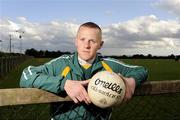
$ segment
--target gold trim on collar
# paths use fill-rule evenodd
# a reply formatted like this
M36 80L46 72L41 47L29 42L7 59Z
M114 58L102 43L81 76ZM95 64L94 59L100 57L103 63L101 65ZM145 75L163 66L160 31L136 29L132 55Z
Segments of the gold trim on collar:
M102 65L106 71L113 72L113 71L108 64L107 64L103 61L101 61Z
M87 69L91 67L91 65L90 64L86 64L81 66L86 69Z

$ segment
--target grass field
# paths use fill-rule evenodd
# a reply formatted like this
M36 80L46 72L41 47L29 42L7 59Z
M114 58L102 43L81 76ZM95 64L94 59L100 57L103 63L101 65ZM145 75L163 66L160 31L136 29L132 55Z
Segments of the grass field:
M122 59L123 62L130 64L143 66L147 68L149 72L149 75L148 80L175 80L179 79L180 81L180 62L177 62L171 59ZM37 59L35 58L30 60L29 60L25 62L21 65L16 68L16 69L12 71L6 76L2 78L0 78L0 88L10 88L19 87L19 79L21 75L22 70L26 67L30 65L36 66L44 63L49 61L51 59L47 58L41 58Z
M149 75L148 80L154 81L155 80L177 80L179 79L180 81L180 62L178 62L172 59L127 59L125 60L121 60L123 61L130 64L143 66L147 68L149 72Z
M139 120L145 119L161 120L161 119L165 120L180 119L180 94L165 94L167 95L145 96L135 96L130 102L126 103L123 104L118 107L114 108L112 116L112 120L134 120L138 119ZM127 63L136 65L140 65L146 67L149 71L149 75L148 80L180 80L180 63L170 59L123 59L124 62ZM26 67L30 65L34 65L35 66L41 64L50 60L51 59L45 58L47 59L35 59L35 58L25 62L12 71L6 76L2 78L0 78L0 88L14 88L19 87L19 79L21 75L22 70ZM27 119L32 119L32 120L40 118L39 115L40 117L39 110L43 109L44 114L46 113L48 117L48 111L44 112L44 111L49 109L48 105L43 106L45 105L40 106L41 109L37 108L37 111L35 106L30 105L31 110L34 114L25 115L28 117L22 117L22 114L27 110L27 108L23 109L23 113L21 111L20 114L23 119L29 118ZM19 118L13 116L11 112L4 107L0 109L0 118L2 118L6 119L9 115L9 119L14 118ZM13 110L18 108L14 107ZM16 115L18 115L18 112L16 112ZM46 118L46 115L42 115ZM36 116L38 118L36 118L32 116Z
M40 59L42 58L36 59L34 58L26 61L22 64L18 66L16 67L18 68L16 68L7 75L2 78L0 78L0 88L14 88L19 87L19 80L21 76L21 74L24 68L28 67L29 65L36 66L44 63L49 61L51 59L47 58L44 58Z

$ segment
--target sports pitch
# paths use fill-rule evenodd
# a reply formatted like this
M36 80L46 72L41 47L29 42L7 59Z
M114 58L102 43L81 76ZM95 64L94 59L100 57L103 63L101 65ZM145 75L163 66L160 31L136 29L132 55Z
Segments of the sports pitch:
M180 94L178 93L176 94L155 95L153 96L134 96L132 100L127 103L125 103L113 109L112 120L134 120L138 119L139 120L143 119L144 120L150 120L148 119L158 120L162 119L165 120L176 119L180 119ZM151 81L172 80L180 80L180 62L170 59L121 59L126 63L127 63L135 65L139 65L143 66L147 68L149 72L149 75L148 80ZM27 119L40 119L43 117L45 119L49 117L49 105L28 105L28 106L24 108L22 109L22 107L23 106L12 107L12 109L3 107L0 108L0 118L9 119L13 118L20 119L18 118ZM19 80L22 70L26 67L30 65L34 65L35 66L41 64L50 60L49 58L35 58L25 62L14 70L4 77L0 79L0 88L15 88L19 87ZM14 112L16 113L15 115L13 111L15 111L17 108L18 112ZM25 113L29 113L30 114L25 114ZM21 108L22 110L18 110ZM41 107L36 107L39 106ZM40 114L38 113L41 112ZM24 117L22 116L25 115Z

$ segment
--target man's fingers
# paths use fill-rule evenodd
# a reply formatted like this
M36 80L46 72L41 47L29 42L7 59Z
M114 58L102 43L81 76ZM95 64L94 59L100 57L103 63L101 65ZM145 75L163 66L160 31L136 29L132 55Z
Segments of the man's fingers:
M83 100L83 96L82 95L78 95L77 98L79 102L82 102Z
M64 88L69 97L75 102L73 103L76 103L83 102L83 101L87 104L91 103L90 99L84 86L87 86L90 80L79 81L67 80L65 84L65 87Z
M81 85L86 86L87 86L90 80L83 80L85 81L80 81Z
M83 97L84 95L84 100L86 103L87 105L87 103L90 104L91 102L91 101L86 90L85 89L82 91Z
M78 100L74 97L75 98L70 98L75 102L73 103L78 103Z
M91 102L91 101L86 90L84 89L83 88L82 92L84 99L84 101L86 104L90 104ZM81 83L83 86L87 86L89 84L90 80L91 79L87 79L89 80L81 81Z
M130 89L126 89L125 94L123 101L123 102L127 102L128 101L132 98L133 94L132 90L131 92Z

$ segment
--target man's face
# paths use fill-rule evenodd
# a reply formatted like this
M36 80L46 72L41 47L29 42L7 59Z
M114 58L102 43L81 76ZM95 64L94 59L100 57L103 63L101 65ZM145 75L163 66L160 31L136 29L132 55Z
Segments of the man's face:
M99 29L86 27L82 26L79 30L77 34L77 35L76 39L75 44L77 48L78 56L79 54L80 58L87 61L95 57L98 50L101 48L102 44L101 37L101 33Z

